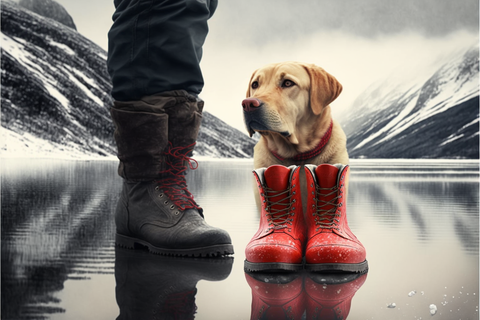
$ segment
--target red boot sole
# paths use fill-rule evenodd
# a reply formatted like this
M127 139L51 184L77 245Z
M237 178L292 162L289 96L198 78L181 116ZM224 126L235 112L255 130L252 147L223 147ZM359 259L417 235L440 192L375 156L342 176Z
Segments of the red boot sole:
M368 264L367 260L363 261L364 262L354 264L338 263L333 263L311 264L305 264L305 269L308 271L314 272L337 273L341 272L354 273L366 273L368 270Z
M273 272L278 271L276 272L287 271L299 271L303 270L303 264L279 263L281 262L273 263L256 263L250 262L246 259L244 262L244 270L250 272L269 271Z

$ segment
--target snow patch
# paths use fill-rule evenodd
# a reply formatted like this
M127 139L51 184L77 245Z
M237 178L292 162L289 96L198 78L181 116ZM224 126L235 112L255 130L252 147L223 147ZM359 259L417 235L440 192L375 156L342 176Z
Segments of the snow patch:
M2 43L2 47L11 57L19 62L23 66L29 70L37 79L41 81L44 87L52 97L53 97L68 111L70 111L70 102L66 97L55 88L57 85L57 81L53 79L48 78L48 72L45 72L38 64L32 63L36 61L36 57L29 53L25 48L24 41L18 38L11 38L2 33L1 32Z
M0 127L0 136L1 140L0 147L0 158L33 158L66 159L91 159L114 160L118 160L114 155L106 157L93 153L87 153L76 146L61 145L61 144L45 140L25 132L21 134L7 129L3 127Z
M453 134L448 137L447 138L447 139L438 146L442 146L452 142L461 138L464 137L464 134L456 135L457 134Z
M103 101L94 94L83 84L71 73L68 70L64 69L64 71L71 81L79 88L92 100L99 105L102 106L104 105Z
M57 47L62 50L69 55L74 56L72 55L76 55L75 51L74 51L68 46L55 41L50 38L47 37L47 41L48 41L50 45Z

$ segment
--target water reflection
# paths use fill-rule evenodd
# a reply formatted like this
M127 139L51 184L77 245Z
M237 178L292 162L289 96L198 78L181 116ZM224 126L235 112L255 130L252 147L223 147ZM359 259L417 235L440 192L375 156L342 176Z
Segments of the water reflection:
M117 320L160 319L194 319L197 308L195 301L195 296L197 292L197 284L200 280L219 281L226 279L230 274L233 263L233 258L202 259L166 257L151 254L147 252L128 250L117 248L115 264L116 297L120 312Z
M251 320L311 319L333 320L346 319L350 313L351 303L354 295L362 286L366 280L367 274L346 274L286 273L244 273L252 292L252 299Z
M47 163L43 162L43 166L9 165L9 172L2 172L2 244L2 319L48 318L49 314L64 313L65 309L59 307L60 300L56 294L64 289L64 282L70 279L86 279L91 274L112 274L114 256L112 248L114 229L109 214L119 191L109 163Z
M366 216L373 216L375 221L392 228L408 230L408 237L415 236L421 242L433 242L439 233L444 233L443 240L452 241L446 234L453 232L467 253L478 255L479 245L479 217L478 213L479 203L479 195L478 176L454 177L448 176L443 179L435 176L416 176L409 178L405 176L390 177L358 174L351 178L348 204L349 222L362 224L360 220Z
M229 263L213 273L217 266L199 267L196 263L190 264L132 252L115 257L113 212L122 183L116 172L117 162L54 161L34 160L8 162L2 159L1 228L2 270L1 319L113 319L137 312L122 301L121 294L128 298L128 289L119 295L118 290L134 288L129 279L141 265L158 264L170 278L163 280L166 285L184 293L166 301L169 310L174 310L177 302L198 307L195 320L244 319L251 317L252 291L243 272L244 248L258 227L258 216L253 197L251 164L247 162L201 162L199 169L188 174L189 188L205 211L208 223L227 230L231 234L236 253L231 274L224 281L212 282L207 280L221 280ZM478 169L464 173L457 164L453 173L444 174L442 170L453 170L450 166L434 166L435 172L416 170L400 166L385 172L374 165L359 167L352 163L348 208L349 225L365 246L370 268L368 279L355 294L349 319L416 319L430 317L428 306L433 303L439 308L435 319L478 319L478 298L479 202ZM331 301L349 301L336 295L335 284L326 282L327 291L311 291L312 287L323 289L322 279L305 276L265 281L253 278L259 288L276 288L269 285L289 284L293 291L284 293L285 297L304 304L303 317L312 304L329 308L325 296L337 297ZM145 299L145 310L160 310L153 308L169 291L156 292L160 287L161 273L147 277L151 281L145 291L158 296ZM123 283L128 287L117 286L116 302L114 272L128 276ZM185 277L175 282L171 281L182 269ZM360 278L347 283L359 287ZM394 301L398 307L392 309L385 307ZM305 298L294 300L294 291ZM127 255L131 253L139 260L134 262ZM413 290L419 292L411 298L407 294ZM150 267L145 267L145 275L151 272ZM341 288L343 293L355 290ZM199 291L194 295L194 286Z

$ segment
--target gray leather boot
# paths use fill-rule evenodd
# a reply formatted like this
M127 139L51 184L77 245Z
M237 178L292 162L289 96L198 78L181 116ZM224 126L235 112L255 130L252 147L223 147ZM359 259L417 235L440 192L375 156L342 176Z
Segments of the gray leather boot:
M185 178L185 174L188 168L195 169L194 160L190 158L199 130L203 101L183 91L173 91L131 102L116 102L111 112L116 128L115 134L120 162L118 174L124 178L123 189L116 209L115 218L117 230L116 244L128 248L134 248L139 245L148 248L151 252L168 255L195 256L213 256L233 254L233 248L230 237L226 231L208 225L205 221L202 210L188 190Z

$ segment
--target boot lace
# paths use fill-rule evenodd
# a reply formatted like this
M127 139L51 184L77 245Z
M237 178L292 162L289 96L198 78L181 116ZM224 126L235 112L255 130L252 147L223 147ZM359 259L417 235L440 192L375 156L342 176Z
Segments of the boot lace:
M276 191L269 188L265 187L265 192L263 195L267 204L265 208L266 214L268 221L270 227L267 230L267 232L273 229L276 230L287 228L290 224L291 226L294 218L288 218L292 215L295 213L290 211L293 205L296 201L295 200L291 201L290 200L294 194L290 194L289 189L282 191ZM273 198L278 199L273 202ZM280 199L277 197L282 197Z
M189 209L197 209L201 210L201 207L197 205L192 194L188 190L185 175L186 169L196 170L198 167L198 162L186 155L192 150L195 145L195 143L185 147L174 147L169 141L169 147L166 153L166 161L165 161L167 169L159 173L166 178L156 182L161 183L161 188L174 205L182 210Z
M342 202L337 201L342 198L342 194L338 194L339 188L335 186L331 188L322 188L317 186L316 189L317 197L316 199L317 203L316 210L313 214L315 217L315 221L318 226L316 230L323 229L338 229L337 224L339 223L340 211L337 209L342 206ZM337 196L327 201L320 199L320 195L323 197L329 197L337 193Z

